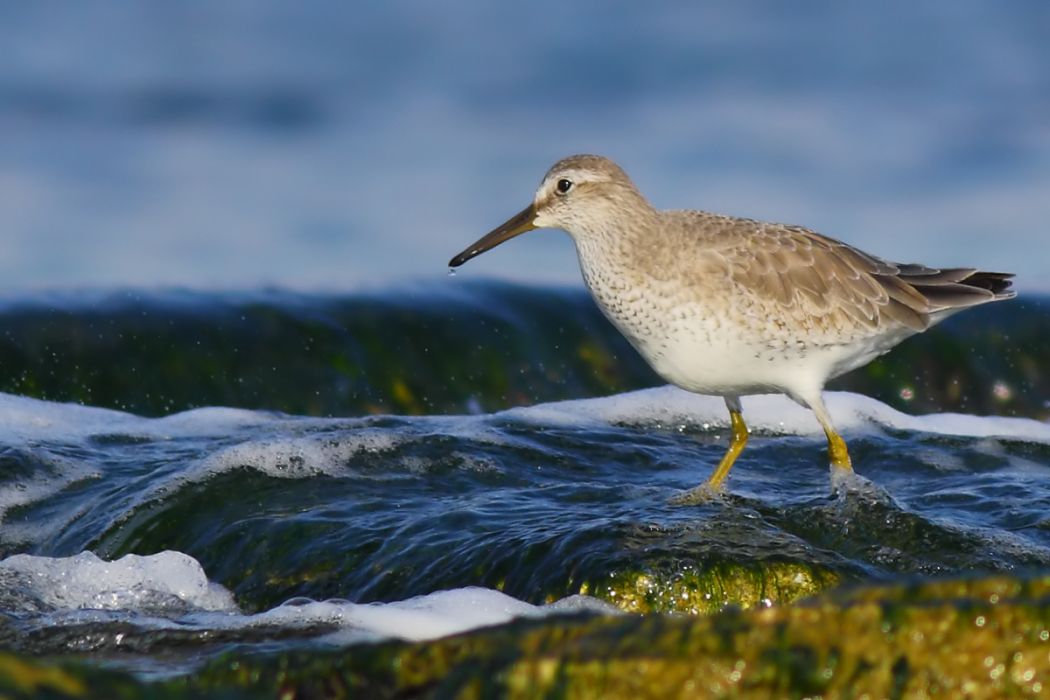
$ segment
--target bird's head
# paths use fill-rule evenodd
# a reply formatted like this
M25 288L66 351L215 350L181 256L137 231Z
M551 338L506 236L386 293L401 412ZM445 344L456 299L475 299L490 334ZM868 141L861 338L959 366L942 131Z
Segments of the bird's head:
M541 228L561 228L577 239L597 235L608 235L617 229L617 223L636 215L651 211L651 207L621 168L608 158L592 155L575 155L561 160L554 164L544 177L530 205L451 259L449 267L457 267L474 257L514 237L531 230Z

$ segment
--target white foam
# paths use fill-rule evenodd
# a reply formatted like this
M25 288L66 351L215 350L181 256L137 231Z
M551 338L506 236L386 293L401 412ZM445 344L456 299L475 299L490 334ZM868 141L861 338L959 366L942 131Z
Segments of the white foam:
M678 427L726 425L728 415L722 398L694 394L669 385L599 398L562 401L512 409L487 416L435 416L410 418L410 423L389 428L376 428L363 419L303 418L232 408L200 408L160 418L145 418L124 412L72 404L61 404L0 393L0 443L25 444L34 441L70 442L94 436L118 434L159 440L183 437L230 437L233 432L248 429L246 441L222 448L201 462L208 474L246 465L275 476L305 476L335 473L336 466L359 454L384 452L435 433L492 444L512 444L517 441L492 425L492 420L510 419L545 425L576 426L607 424ZM945 413L912 417L872 398L847 392L827 392L824 398L838 429L860 431L885 428L974 437L996 437L1050 443L1050 425L1033 419ZM783 434L814 435L822 432L811 412L781 394L747 396L742 399L746 420L752 429ZM267 427L268 437L257 440L251 428ZM319 428L338 433L303 435Z
M96 470L77 463L67 458L57 455L49 454L41 450L31 450L34 460L46 469L47 474L39 474L29 480L12 482L0 485L0 524L4 523L7 512L15 508L46 499L76 482L88 479L98 478L101 474ZM11 533L9 528L5 534L10 544Z
M509 410L499 415L535 423L560 425L617 424L648 426L726 425L728 421L728 413L722 398L695 394L670 385L595 399L572 400ZM951 413L911 416L867 396L846 392L826 392L825 401L836 427L840 430L862 432L885 428L970 437L996 437L1050 443L1050 425L1033 419L992 416L975 416ZM782 394L743 396L742 403L745 417L751 429L782 434L812 435L823 432L812 413Z
M19 554L0 561L0 572L5 573L8 584L17 587L21 595L31 597L44 606L58 609L133 610L162 608L174 602L180 610L186 607L210 611L237 611L231 593L223 587L208 580L200 564L188 555L173 551L165 551L157 554L142 556L131 554L114 561L104 561L91 552L83 552L70 558L56 558Z
M327 436L276 438L249 441L221 449L200 461L185 474L185 480L197 480L209 474L220 473L239 467L247 467L277 478L300 478L318 475L338 475L346 473L346 464L355 456L362 454L376 454L388 452L404 441L404 437L395 431L372 428L359 428L342 432L337 436Z
M31 601L21 610L8 611L19 615L38 614L43 624L79 624L87 621L106 622L106 613L141 613L135 620L153 628L183 627L232 630L258 627L307 630L331 626L324 639L333 644L346 644L363 639L390 638L427 640L505 623L517 618L584 612L614 614L619 612L607 603L585 596L573 596L548 606L536 606L491 589L476 587L439 591L396 602L359 604L344 600L313 601L302 597L257 614L243 615L227 589L208 580L197 560L181 552L167 551L147 556L129 555L108 563L89 551L65 559L18 554L0 562L0 585L15 589L16 597L9 590L6 597Z
M396 638L414 641L428 640L501 624L520 618L589 612L601 614L621 614L619 610L605 602L586 596L573 596L549 605L532 605L495 590L479 587L466 587L439 591L396 602L359 604L343 600L313 601L299 599L258 614L237 619L226 617L219 623L229 626L277 626L299 628L325 624L339 627L338 631L327 636L326 640L332 643L345 644L364 638Z
M163 439L189 436L198 437L226 435L236 429L261 425L282 420L295 420L264 412L218 407L195 409L159 418L146 418L116 410L66 403L57 403L26 397L0 393L0 442L23 442L31 440L51 439L64 442L97 435L116 434L156 439Z
M433 639L487 626L502 624L519 617L540 617L553 612L551 608L533 605L494 590L476 587L439 591L397 602L360 604L338 600L318 602L293 602L250 617L246 622L251 625L275 625L299 627L317 623L333 624L342 628L341 632L413 640ZM349 639L345 634L337 636L336 640Z
M105 426L108 431L134 417L122 412L70 404L61 404L30 398L0 393L0 436L5 442L63 435L74 437L83 435L87 426Z

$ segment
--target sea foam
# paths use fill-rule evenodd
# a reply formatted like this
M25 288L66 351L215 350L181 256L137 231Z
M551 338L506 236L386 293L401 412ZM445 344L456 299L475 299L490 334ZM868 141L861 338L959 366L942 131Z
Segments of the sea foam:
M641 426L658 425L667 427L684 425L723 426L728 423L728 412L722 398L695 394L670 385L599 398L571 400L508 410L499 415L539 424L552 424L566 426L598 423ZM849 392L826 392L825 402L838 430L863 432L884 429L904 430L969 437L998 437L1050 444L1050 425L1033 419L948 413L914 416L903 413L873 398ZM818 435L822 429L810 410L779 394L743 396L742 403L745 419L753 430L779 434Z
M226 437L243 430L249 439L216 452L212 460L219 463L237 464L238 454L253 445L286 448L287 454L323 454L340 459L352 453L389 450L402 441L387 429L374 428L367 419L343 418L329 419L286 416L263 411L217 407L196 409L158 418L147 418L109 409L52 402L0 393L0 443L9 445L44 440L67 442L102 435L122 435L159 440L189 437ZM401 434L448 434L493 444L512 442L491 424L511 419L533 424L584 427L591 424L721 426L727 424L728 414L722 398L695 394L670 385L604 397L553 402L477 416L426 416L407 418ZM911 416L869 397L849 392L826 392L826 404L838 429L863 431L884 428L973 437L1001 437L1050 444L1050 425L1033 419L948 413ZM781 434L816 435L822 430L810 411L781 394L743 396L744 415L752 429ZM300 439L294 436L272 440L254 440L253 429L302 431L326 427L355 429L354 439L336 442L321 435ZM274 472L283 471L275 464Z
M237 611L231 593L220 585L210 582L199 563L191 557L179 552L166 551L146 556L130 554L114 561L104 561L91 552L82 552L67 559L18 554L0 561L0 580L9 591L33 602L35 608L47 610L80 609L113 610L174 609L183 612L189 609L212 611Z
M0 393L0 441L7 443L30 440L53 439L57 441L69 441L97 435L117 434L154 439L223 435L237 429L281 421L283 417L268 412L219 407L194 409L159 418L147 418L116 410L69 403L58 403L33 398Z
M146 556L130 555L108 562L89 552L58 558L19 554L0 561L0 593L7 612L46 626L128 620L126 613L138 613L132 620L148 628L191 628L201 630L230 630L258 628L311 631L323 630L323 641L337 645L380 638L426 640L508 622L516 618L587 612L617 614L616 608L597 599L575 595L550 605L538 606L514 598L494 589L471 587L438 591L401 601L361 604L339 599L323 601L298 598L256 614L242 614L228 589L208 580L200 564L190 556L173 550Z

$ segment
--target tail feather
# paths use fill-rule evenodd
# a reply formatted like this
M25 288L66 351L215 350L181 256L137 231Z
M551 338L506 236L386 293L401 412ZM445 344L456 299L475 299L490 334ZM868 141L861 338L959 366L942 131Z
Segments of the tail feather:
M968 268L938 269L916 264L898 265L898 276L914 284L935 285L958 283L977 272L977 268Z
M929 304L928 313L934 313L963 308L992 301L1012 298L1017 294L1011 289L1013 274L1008 273L988 272L967 268L960 268L940 270L919 265L900 265L898 279L906 283L925 298Z

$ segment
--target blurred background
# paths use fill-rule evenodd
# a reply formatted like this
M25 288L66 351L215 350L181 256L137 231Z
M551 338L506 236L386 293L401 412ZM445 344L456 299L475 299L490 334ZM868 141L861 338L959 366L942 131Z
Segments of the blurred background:
M1021 291L1050 291L1046 249L1050 227L1050 4L1036 0L1002 3L734 3L530 2L511 7L477 0L373 3L191 0L178 2L6 3L0 13L0 289L5 291L172 286L206 289L350 290L444 277L449 257L527 203L545 170L557 157L592 151L618 159L658 207L694 207L809 226L891 259L1015 271ZM576 284L579 274L568 237L549 231L531 234L465 268L461 276Z

